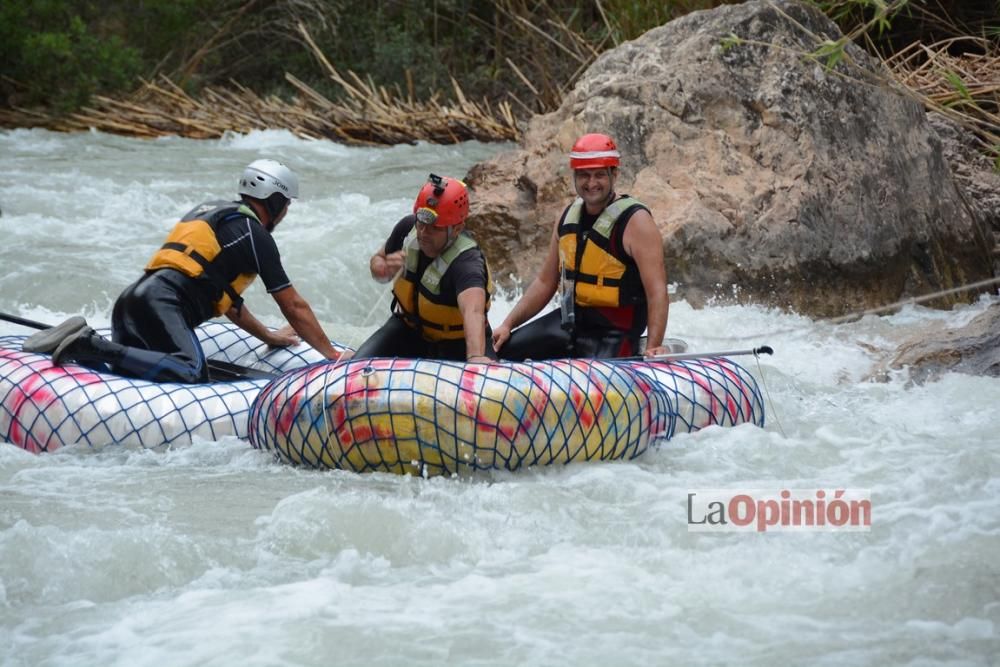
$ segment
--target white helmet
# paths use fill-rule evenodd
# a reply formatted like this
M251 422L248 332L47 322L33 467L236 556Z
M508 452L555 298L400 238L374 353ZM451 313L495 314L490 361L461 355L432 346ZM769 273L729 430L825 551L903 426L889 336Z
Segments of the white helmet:
M245 169L239 181L238 193L262 200L266 200L272 194L279 193L290 199L297 198L299 193L298 178L288 167L277 161L269 159L258 159L249 164Z

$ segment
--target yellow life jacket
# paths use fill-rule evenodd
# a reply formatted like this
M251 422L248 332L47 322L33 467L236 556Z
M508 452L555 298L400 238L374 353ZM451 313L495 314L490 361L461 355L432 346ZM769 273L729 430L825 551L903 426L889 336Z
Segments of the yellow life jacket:
M248 217L260 224L259 219L248 205L237 202L214 201L201 204L187 214L176 224L159 250L155 253L145 269L151 271L163 268L175 269L193 278L205 275L221 292L219 299L212 304L216 316L222 315L234 306L239 310L243 302L241 295L257 276L253 273L239 274L233 281L227 282L213 262L222 250L215 233L221 223L234 217Z
M417 274L420 255L419 243L415 239L408 244L404 270L393 286L395 301L402 312L405 321L411 326L420 330L425 339L433 341L458 340L464 338L464 322L457 300L457 294L441 294L441 281L455 259L465 252L478 248L477 242L463 233L424 269L422 276ZM487 283L485 312L489 310L494 287L489 266L486 262Z
M610 204L600 213L591 230L580 234L580 220L584 205L582 198L577 198L567 212L558 229L560 262L567 282L574 285L576 305L591 307L620 307L644 302L645 298L637 268L622 248L618 248L616 253L612 247L612 236L615 226L624 213L636 206L644 206L635 198L625 195Z

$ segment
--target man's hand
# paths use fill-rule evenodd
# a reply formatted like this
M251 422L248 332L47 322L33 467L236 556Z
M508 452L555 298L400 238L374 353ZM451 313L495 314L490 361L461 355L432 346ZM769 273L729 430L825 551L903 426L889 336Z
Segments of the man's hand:
M291 325L287 324L279 330L270 332L269 336L265 342L270 346L280 348L293 346L298 344L302 341Z
M493 330L492 341L494 351L499 352L499 351L509 339L511 335L511 329L505 322Z
M668 338L664 340L662 345L652 348L647 348L644 353L644 357L648 358L655 357L661 357L667 355L672 355L681 354L687 351L687 345L683 340L676 338Z
M370 264L370 271L373 278L380 283L386 283L393 279L402 269L405 263L406 251L402 250L387 254L385 253L384 249L380 249L371 259Z
M496 363L493 359L485 355L475 355L467 358L467 363L485 363L489 364Z

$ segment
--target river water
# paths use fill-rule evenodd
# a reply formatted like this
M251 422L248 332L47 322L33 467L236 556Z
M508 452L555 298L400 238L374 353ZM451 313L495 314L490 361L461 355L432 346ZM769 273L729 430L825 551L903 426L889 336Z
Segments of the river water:
M0 443L0 665L685 665L689 664L808 665L986 665L1000 655L1000 437L997 430L1000 380L951 374L924 385L911 384L904 370L879 383L867 375L904 337L933 327L964 325L990 303L985 299L947 313L915 307L838 326L761 307L718 306L696 311L682 301L672 304L668 331L699 351L742 349L766 343L776 348L774 357L743 359L767 391L767 427L712 428L666 442L633 462L577 465L453 479L311 471L285 466L234 438L159 451L65 449L40 456ZM176 217L204 199L232 196L241 167L257 157L276 157L295 167L302 180L302 195L275 233L288 273L334 338L355 346L386 317L387 291L367 278L367 262L430 172L458 175L503 147L480 144L355 149L269 131L204 142L176 139L144 141L91 133L71 135L19 130L0 133L0 311L53 323L78 312L95 325L107 325L115 296L133 280ZM787 489L803 494L848 489L870 498L871 530L697 532L689 495L718 489L733 494ZM278 309L256 284L247 301L265 323L281 324ZM510 307L510 294L497 305L494 325ZM0 323L0 334L29 333L15 325Z

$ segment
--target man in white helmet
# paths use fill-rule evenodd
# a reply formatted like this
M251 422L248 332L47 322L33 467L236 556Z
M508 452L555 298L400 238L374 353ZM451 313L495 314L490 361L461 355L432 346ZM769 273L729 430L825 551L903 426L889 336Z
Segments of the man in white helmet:
M115 373L155 381L196 383L208 381L207 363L194 329L210 318L222 315L270 346L289 346L303 339L329 359L339 358L309 305L293 287L284 270L271 232L287 213L291 200L298 197L298 178L285 164L263 158L248 165L239 180L239 201L212 201L201 204L180 219L148 264L142 277L122 292L113 309L111 342L96 334L80 316L28 338L24 350L52 354L53 362L107 363ZM258 275L291 326L273 332L251 314L240 295Z

